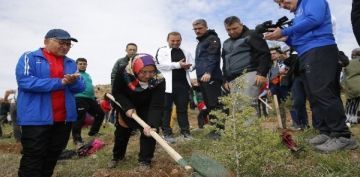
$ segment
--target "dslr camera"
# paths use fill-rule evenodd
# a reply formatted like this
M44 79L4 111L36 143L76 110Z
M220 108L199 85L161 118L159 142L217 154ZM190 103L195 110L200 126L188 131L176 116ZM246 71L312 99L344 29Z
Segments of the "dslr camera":
M287 26L291 26L292 21L290 20L285 16L284 16L277 20L277 21L274 25L272 21L273 20L269 20L264 22L263 23L256 26L255 31L260 34L267 32L272 32L271 28L276 28L278 27L282 29Z

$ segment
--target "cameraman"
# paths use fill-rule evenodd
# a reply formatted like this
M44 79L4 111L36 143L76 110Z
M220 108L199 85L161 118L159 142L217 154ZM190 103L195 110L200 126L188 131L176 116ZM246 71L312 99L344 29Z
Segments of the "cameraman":
M282 8L286 9L295 14L292 26L284 29L277 28L272 32L265 34L265 39L272 40L286 39L287 44L294 48L298 52L300 64L299 67L300 76L304 81L305 88L308 93L310 103L313 109L314 114L318 116L320 134L309 140L309 143L314 146L317 150L324 152L330 152L345 149L357 149L358 143L355 139L351 137L351 133L345 123L346 118L341 100L336 91L336 75L338 59L338 49L333 35L330 10L327 0L321 0L314 1L306 0L274 0Z

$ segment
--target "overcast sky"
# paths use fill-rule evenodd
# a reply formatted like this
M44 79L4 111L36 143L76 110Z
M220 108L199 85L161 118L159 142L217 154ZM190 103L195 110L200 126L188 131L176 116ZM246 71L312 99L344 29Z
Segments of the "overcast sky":
M0 0L0 98L6 89L16 88L15 67L20 56L26 51L33 51L43 46L44 36L49 29L60 28L67 30L71 35L79 40L73 47L67 55L72 58L84 57L88 59L88 72L92 77L94 84L110 84L110 73L113 65L118 58L125 56L125 45L130 42L138 44L138 52L147 53L154 55L158 47L165 46L167 33L171 31L179 31L183 37L182 47L193 53L197 42L191 24L194 19L203 18L207 20L209 28L216 30L223 42L228 37L223 26L223 21L227 16L235 15L239 17L246 26L253 28L258 24L267 20L276 20L284 15L292 18L293 15L278 7L272 0L60 0L56 1L42 0ZM352 31L350 19L351 0L329 0L332 12L336 19L336 36L339 48L349 54L353 48L357 47Z

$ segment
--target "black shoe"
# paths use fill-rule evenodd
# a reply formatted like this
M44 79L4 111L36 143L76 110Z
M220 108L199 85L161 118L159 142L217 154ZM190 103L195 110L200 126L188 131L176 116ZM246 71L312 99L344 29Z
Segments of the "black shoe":
M119 160L115 160L113 159L108 163L107 167L110 168L115 168L119 162Z
M139 165L138 170L141 172L150 170L151 166L150 163L146 162L139 162Z

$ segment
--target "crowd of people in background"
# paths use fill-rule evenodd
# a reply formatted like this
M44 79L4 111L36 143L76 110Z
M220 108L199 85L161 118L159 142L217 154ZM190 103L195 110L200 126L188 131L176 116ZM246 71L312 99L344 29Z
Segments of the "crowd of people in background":
M154 56L137 52L138 46L134 43L128 43L125 48L126 56L117 60L111 72L111 93L118 104L113 103L106 94L101 98L96 98L91 76L86 70L89 61L82 57L74 60L66 56L74 42L79 42L63 29L53 29L47 32L44 39L44 47L34 51L23 53L16 67L17 90L7 90L0 100L0 137L5 137L1 127L5 121L11 122L14 137L17 142L21 142L22 152L18 174L23 177L30 176L51 176L60 154L66 146L72 133L72 139L77 148L83 147L84 143L81 132L88 114L95 118L87 135L93 137L101 136L101 124L110 122L115 125L113 155L107 167L115 168L120 161L124 160L129 140L133 133L140 128L140 151L138 157L140 170L149 169L154 156L156 141L151 136L151 131L162 132L163 138L169 143L176 143L177 139L171 125L172 112L176 114L180 132L180 138L189 141L193 139L189 123L188 108L189 102L198 108L198 128L203 129L206 122L220 130L224 129L224 122L218 121L217 116L208 113L215 110L227 112L219 101L220 96L236 92L251 98L249 103L243 103L255 108L257 114L248 118L269 117L268 100L278 99L282 128L288 128L297 131L312 127L320 133L308 141L317 151L326 152L358 148L359 142L352 134L348 126L359 123L360 91L360 48L353 49L350 59L339 50L335 41L329 5L326 0L311 1L307 0L273 0L282 8L295 14L292 24L284 28L273 28L262 34L246 27L237 16L231 16L224 19L224 27L229 37L222 43L215 30L208 28L207 20L201 19L194 20L191 24L198 42L194 57L181 47L182 37L180 33L175 31L169 32L166 37L167 45L158 49ZM360 1L354 0L351 17L356 38L360 44ZM140 116L149 126L142 129L132 117ZM214 140L222 139L220 131L213 130L207 136ZM234 86L237 77L245 78L245 89ZM345 107L342 101L340 92L342 88L346 96ZM291 108L287 111L286 100L291 98ZM308 119L308 111L312 111L312 120ZM310 110L305 107L308 99L310 106Z

